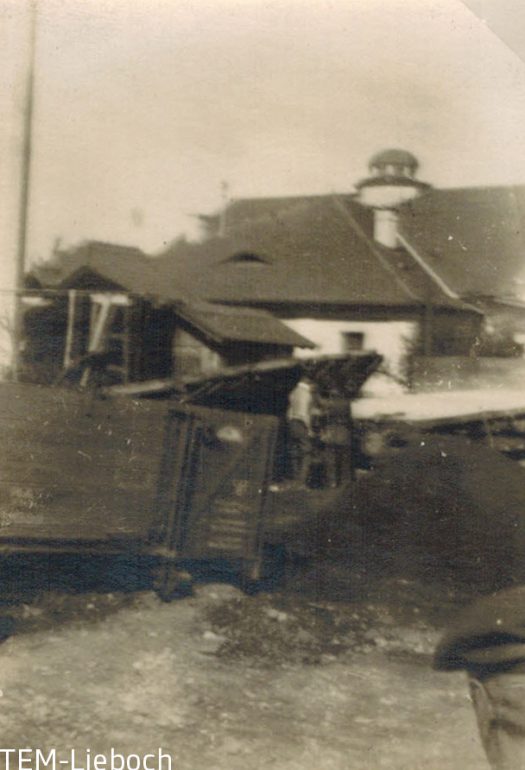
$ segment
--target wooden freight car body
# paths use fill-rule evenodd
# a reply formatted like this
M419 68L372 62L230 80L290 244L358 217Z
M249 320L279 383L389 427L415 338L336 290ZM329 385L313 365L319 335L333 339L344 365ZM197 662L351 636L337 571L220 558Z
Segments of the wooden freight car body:
M329 509L335 486L351 482L350 400L380 360L374 353L343 358L335 357L304 363L286 360L242 367L187 384L183 391L168 382L131 385L123 388L87 389L11 383L0 383L0 420L3 439L0 445L0 553L142 554L151 557L156 566L158 591L168 599L187 576L180 567L193 561L222 560L230 563L252 580L258 577L268 531L274 545L280 540L274 517L275 500L288 501L280 513L300 529L301 519ZM336 410L327 408L328 418L345 437L336 447L319 441L309 461L318 473L290 480L287 470L290 450L286 418L289 394L304 376L318 380L325 404L338 404ZM348 474L342 479L319 471L324 459L331 465L342 454ZM295 493L278 496L283 488Z

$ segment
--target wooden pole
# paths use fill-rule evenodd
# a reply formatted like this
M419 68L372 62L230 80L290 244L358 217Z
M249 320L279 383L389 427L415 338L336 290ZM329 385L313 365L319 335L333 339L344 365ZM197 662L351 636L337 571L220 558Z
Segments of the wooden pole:
M26 81L25 106L24 110L22 150L18 234L18 242L15 272L15 289L13 325L12 376L15 381L19 380L20 366L20 351L22 332L22 317L21 296L24 286L24 279L26 263L28 219L29 212L32 141L32 129L34 94L34 71L37 9L37 0L29 0L29 60Z
M67 322L66 337L64 351L64 357L63 364L65 370L72 364L73 356L72 354L74 342L75 316L76 304L76 291L73 289L68 291L68 301Z

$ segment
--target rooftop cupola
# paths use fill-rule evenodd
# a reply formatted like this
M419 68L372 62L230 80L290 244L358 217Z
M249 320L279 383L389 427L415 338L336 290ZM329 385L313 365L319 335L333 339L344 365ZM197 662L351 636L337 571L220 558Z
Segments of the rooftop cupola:
M377 208L395 208L405 201L410 199L428 189L429 185L416 179L416 175L419 165L417 158L409 152L399 149L388 149L377 153L370 160L368 165L370 176L360 181L356 186L361 203Z
M375 154L370 160L368 166L370 175L356 184L359 202L374 209L374 237L376 241L390 248L395 248L397 244L397 209L403 203L419 195L431 186L415 178L419 165L417 158L407 151L400 149L386 149Z

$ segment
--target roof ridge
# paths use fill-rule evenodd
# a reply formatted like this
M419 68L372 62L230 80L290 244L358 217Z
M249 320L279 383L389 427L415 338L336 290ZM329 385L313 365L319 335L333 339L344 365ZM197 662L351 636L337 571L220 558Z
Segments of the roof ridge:
M436 194L452 192L454 193L459 192L465 192L484 191L488 192L493 191L506 191L511 192L517 189L525 189L525 183L517 183L515 184L479 185L469 186L447 187L432 187L426 194ZM409 203L413 201L406 201Z
M424 258L420 253L400 231L398 230L397 234L398 238L405 249L419 266L420 266L431 279L449 298L458 300L460 299L459 295L450 288L447 284L433 269L430 265L428 265Z
M329 198L335 193L328 193L316 193L296 194L272 196L257 196L247 197L231 198L227 205L230 206L234 204L250 202L258 203L263 202L273 202L301 200L309 200L323 198ZM349 192L350 193L340 193L340 195L347 195L350 197L354 194Z

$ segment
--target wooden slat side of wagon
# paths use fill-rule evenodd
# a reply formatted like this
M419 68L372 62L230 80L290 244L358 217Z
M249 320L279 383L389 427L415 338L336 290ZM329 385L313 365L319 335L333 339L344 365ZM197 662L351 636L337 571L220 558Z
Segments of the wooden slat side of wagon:
M150 401L121 400L117 402L100 399L93 392L16 383L1 383L0 388L0 422L3 438L0 447L0 547L4 550L21 547L42 550L51 549L117 551L125 544L144 541L153 517L152 502L154 498L163 449L164 423L167 404Z
M282 534L280 522L293 520L297 528L303 520L328 508L334 496L333 482L309 484L306 478L292 480L286 476L288 444L286 415L289 395L302 377L318 378L324 400L338 404L327 423L350 425L350 400L379 360L375 354L350 357L335 357L302 363L292 359L234 368L175 387L173 382L132 384L119 388L80 389L19 383L0 383L0 423L4 437L0 449L0 553L142 554L155 558L159 568L159 592L167 598L174 591L188 562L224 560L252 579L259 574L265 543L278 541ZM335 449L348 454L347 445ZM295 487L297 494L281 494ZM317 447L316 464L322 455Z

